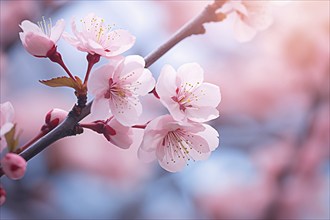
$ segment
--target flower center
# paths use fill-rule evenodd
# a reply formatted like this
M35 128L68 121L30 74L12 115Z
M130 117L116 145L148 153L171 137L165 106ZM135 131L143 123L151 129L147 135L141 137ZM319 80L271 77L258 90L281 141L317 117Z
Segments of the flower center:
M181 111L185 111L187 107L188 108L194 107L190 103L194 100L198 101L198 97L195 93L194 95L194 91L200 84L198 81L195 85L189 84L191 83L186 83L182 85L176 89L176 96L171 96L172 100L178 103Z
M43 33L49 37L51 36L52 22L51 18L49 18L49 23L47 23L44 16L42 16L42 21L37 22L37 23L39 27L42 31Z
M128 96L129 96L130 93L124 88L120 86L116 83L114 83L112 78L110 78L109 81L109 87L104 96L107 99L113 98L115 95L115 97L124 98Z
M113 28L109 25L104 25L104 19L96 16L94 15L93 17L89 17L85 19L83 19L79 20L83 23L83 28L88 34L94 40L98 43L104 46L107 46L110 40L114 40L114 36L110 36L108 32ZM106 52L110 52L110 50L106 48L105 49Z
M193 148L193 144L195 144L190 140L195 136L191 134L187 134L187 132L181 129L178 129L174 131L171 131L167 134L163 140L162 144L165 148L165 159L167 164L171 163L176 163L176 159L184 159L188 166L188 162L192 160L193 161L195 162L195 159L190 154L190 150L194 149Z

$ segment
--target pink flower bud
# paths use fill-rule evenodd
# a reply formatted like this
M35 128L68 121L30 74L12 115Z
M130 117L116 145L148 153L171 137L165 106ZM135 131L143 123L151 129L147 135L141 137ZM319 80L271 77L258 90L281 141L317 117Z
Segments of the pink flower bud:
M16 154L12 153L7 153L3 159L1 161L2 168L6 176L14 180L16 180L20 179L24 176L26 168L27 163L26 162L22 157Z
M68 114L68 112L61 109L59 109L55 108L48 112L45 118L45 123L41 129L43 131L49 131L53 129L61 123L62 123L67 116Z
M3 205L6 199L6 192L2 187L0 184L0 206Z

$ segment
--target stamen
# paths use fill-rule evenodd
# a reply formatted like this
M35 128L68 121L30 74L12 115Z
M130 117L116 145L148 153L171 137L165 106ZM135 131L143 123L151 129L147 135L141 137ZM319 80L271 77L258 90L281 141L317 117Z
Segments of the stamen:
M43 33L49 37L51 36L52 22L51 18L49 18L49 23L47 23L44 16L42 16L42 21L37 22L37 23L39 27L42 31Z
M165 137L164 136L163 143L165 154L165 161L166 161L168 165L170 161L174 163L175 163L175 159L174 161L175 156L179 159L184 159L187 165L188 165L189 161L194 161L195 163L195 160L191 154L190 155L190 150L194 149L193 148L194 143L190 141L193 136L188 134L184 131L182 129L178 129L174 131L170 131ZM189 141L188 137L191 137Z

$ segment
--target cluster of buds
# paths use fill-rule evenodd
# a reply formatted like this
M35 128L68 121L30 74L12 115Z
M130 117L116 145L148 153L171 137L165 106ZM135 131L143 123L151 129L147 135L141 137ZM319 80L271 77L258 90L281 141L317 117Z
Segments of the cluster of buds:
M14 121L14 114L15 114L13 106L10 102L5 102L0 105L0 153L1 157L0 162L0 173L4 173L8 178L15 180L21 179L24 176L26 168L26 161L22 157L15 153L12 153L15 149L18 143L17 137L15 137L16 129L16 125ZM6 199L6 193L0 184L0 206L4 203Z
M18 154L23 151L30 146L30 145L56 127L66 118L68 113L66 111L59 109L53 109L46 114L45 120L45 124L41 127L41 131L39 135L38 135L26 145L20 148L16 149L18 144L18 139L15 135L16 129L16 124L14 121L14 108L10 102L5 102L7 103L2 103L0 108L1 124L0 130L1 132L0 141L1 139L0 151L0 155L2 155L0 161L0 173L5 174L9 178L13 180L18 180L22 178L25 174L27 163L24 158ZM6 193L4 188L0 185L0 206L4 203L6 199Z

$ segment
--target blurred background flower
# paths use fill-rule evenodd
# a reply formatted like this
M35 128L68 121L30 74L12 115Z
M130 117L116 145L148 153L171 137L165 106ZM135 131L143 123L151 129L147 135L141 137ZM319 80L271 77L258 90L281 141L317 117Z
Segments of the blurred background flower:
M329 39L330 35L329 10L329 1L295 1L273 8L273 24L266 30L258 33L249 43L238 43L234 37L232 19L206 25L206 35L190 37L171 50L150 68L156 79L163 64L170 64L176 68L187 62L198 62L205 71L205 81L220 85L223 100L219 107L220 117L210 123L220 132L220 145L208 160L196 163L175 174L164 171L156 164L144 164L137 159L137 150L143 135L140 130L134 132L138 141L128 150L119 149L108 142L100 135L87 131L82 135L61 140L30 161L24 178L14 182L1 177L1 183L7 192L6 204L1 207L0 218L7 219L91 218L122 219L211 219L329 219L329 171ZM163 42L178 28L200 11L209 1L1 1L0 25L1 49L0 54L1 66L1 102L11 101L15 109L18 128L22 130L21 145L37 134L49 109L58 108L69 110L76 100L71 90L47 88L37 81L65 74L61 68L46 59L38 59L28 54L18 40L19 25L25 18L37 23L42 16L51 17L54 21L63 18L69 23L72 16L80 18L93 11L108 23L114 22L116 27L126 29L136 36L136 43L133 48L125 53L145 56ZM64 41L60 39L58 48L71 71L82 78L87 66L86 54L75 50ZM143 98L142 103L146 106L141 123L168 112L151 94ZM71 32L68 24L65 30ZM95 66L105 64L104 60Z

